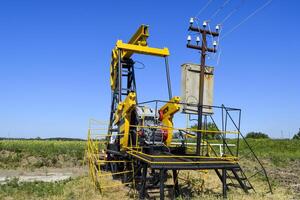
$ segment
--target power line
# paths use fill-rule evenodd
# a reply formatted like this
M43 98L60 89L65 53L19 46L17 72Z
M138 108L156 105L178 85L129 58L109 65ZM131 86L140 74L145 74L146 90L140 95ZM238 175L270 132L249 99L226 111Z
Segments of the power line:
M218 66L220 62L220 59L222 51L221 47L220 46L218 53L219 51L216 64Z
M221 40L223 39L238 28L240 26L247 21L256 14L263 9L269 5L272 1L273 0L270 0L264 4L260 7L256 9L256 10L249 15L243 20L229 31L223 35L223 38L222 36Z
M210 18L210 20L211 20L218 15L218 13L231 1L229 0L225 0L223 4L216 10Z
M203 9L199 9L201 10L196 14L195 18L196 18L208 7L213 0L208 0L208 2L204 5L205 6L201 8Z
M221 22L221 24L223 24L236 12L242 7L245 2L245 0L241 0L241 3L237 6L225 17L224 18Z

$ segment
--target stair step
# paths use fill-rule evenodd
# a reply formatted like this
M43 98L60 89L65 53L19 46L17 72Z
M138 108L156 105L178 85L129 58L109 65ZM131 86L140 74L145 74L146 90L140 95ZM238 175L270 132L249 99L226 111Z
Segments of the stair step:
M232 171L238 172L242 171L241 168L233 168Z
M238 179L234 176L227 176L228 178L233 179ZM247 180L247 178L243 177L239 177L241 181L242 180Z
M152 186L147 186L147 189L159 189L160 187L160 185L150 185ZM167 184L169 185L164 185L164 188L171 189L175 188L174 187L174 185L173 185Z
M239 184L229 183L228 182L227 186L232 187L239 188L243 189ZM253 188L252 187L246 186L244 187L248 190Z

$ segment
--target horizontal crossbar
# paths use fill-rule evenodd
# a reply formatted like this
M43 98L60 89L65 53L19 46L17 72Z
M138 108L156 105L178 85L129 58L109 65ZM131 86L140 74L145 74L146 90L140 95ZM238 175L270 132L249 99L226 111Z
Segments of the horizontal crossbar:
M162 57L169 56L170 54L168 48L158 49L160 48L154 48L146 46L135 45L126 43L123 43L122 40L118 40L116 44L116 46L119 50L120 49L124 51L127 51L140 54L150 55Z

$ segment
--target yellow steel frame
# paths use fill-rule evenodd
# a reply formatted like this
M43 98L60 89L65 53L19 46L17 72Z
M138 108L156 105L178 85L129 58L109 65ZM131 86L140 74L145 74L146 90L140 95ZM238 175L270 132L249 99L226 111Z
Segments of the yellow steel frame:
M130 125L131 112L134 107L136 104L136 93L134 92L130 92L124 101L119 103L117 110L117 111L114 116L114 124L120 123L122 118L122 123L124 124L120 124L120 131L121 137L120 142L120 146L122 150L128 146L128 141Z
M116 48L119 49L121 49L123 53L122 56L123 59L128 53L126 52L130 52L132 56L133 53L148 55L163 57L171 55L170 54L168 48L164 48L162 49L158 48L154 48L146 46L135 45L133 44L123 43L122 40L118 40L116 44Z
M221 156L203 156L187 155L153 155L144 153L140 151L134 150L134 148L128 148L129 152L132 153L141 154L139 155L146 156L152 158L216 158L221 159L227 161L237 161L238 159L237 157L233 156L219 157Z
M128 43L131 44L146 46L147 44L147 39L149 36L149 31L148 26L143 24L143 25L140 26L136 32L131 38ZM127 56L130 57L130 55Z
M168 48L162 48L164 49L149 47L147 45L147 39L149 36L148 26L142 24L139 28L129 41L128 43L123 43L122 40L118 40L114 49L112 50L110 70L110 77L111 89L114 90L116 86L117 73L118 63L118 51L121 50L121 59L127 58L127 59L131 57L134 53L148 55L163 57L165 57L170 55Z
M137 134L136 136L136 141L135 146L132 145L132 141L130 141L130 146L126 148L126 152L132 154L137 157L141 158L137 156L145 156L149 158L215 158L224 160L226 162L230 161L235 163L238 159L238 157L232 156L210 156L210 154L212 146L204 141L203 140L201 144L208 145L208 153L207 151L208 156L204 156L184 155L155 155L147 154L143 153L143 148L138 145L139 136ZM185 128L175 128L171 126L154 126L134 125L130 125L130 127L135 128L138 130L142 128L159 129L167 129L172 132L175 130L181 130L186 132L189 131L199 132L212 133L234 134L239 134L239 132L235 131L217 131L201 130ZM161 164L150 160L148 160L143 157L144 161L155 164ZM199 160L198 162L190 162L195 164L199 164ZM216 163L222 162L224 161L216 161ZM172 146L171 141L169 146ZM179 164L176 162L172 162L176 164L176 163ZM206 161L202 161L200 162L204 162ZM188 144L187 147L189 147ZM170 164L172 163L171 161Z
M162 122L165 127L166 128L162 128L167 131L168 135L166 142L166 146L170 146L173 135L173 115L180 110L180 106L179 101L180 103L180 97L176 96L175 96L167 103L162 107L159 110L160 113L162 113Z
M226 163L230 163L234 164L238 162L234 160L225 160L225 159L221 161L153 161L142 156L141 152L137 153L133 153L132 151L128 151L127 153L146 162L150 164L199 164L216 163L221 163L225 164ZM180 157L183 158L187 158L184 156ZM167 157L162 157L165 158L169 158Z
M158 129L167 130L167 129L172 132L175 130L187 132L203 132L206 134L212 134L216 133L223 134L239 134L239 132L237 131L222 131L204 130L200 130L189 128L177 128L170 126L154 126L134 125L130 125L130 127L135 128L139 130L142 128ZM207 142L202 140L202 145L206 145L208 147L206 148L205 148L207 156L199 156L193 157L196 158L216 158L228 160L238 160L238 157L231 156L225 155L221 156L216 156L214 157L210 155L213 150L213 146L212 146L208 143ZM137 134L136 137L136 141L135 146L132 145L132 141L130 141L130 145L127 149L128 151L133 150L139 150L139 152L142 152L143 148L139 146L138 147L138 142L139 138ZM174 158L178 157L185 158L193 158L187 155L173 156L165 155L161 157L170 158ZM186 146L188 150L193 151L196 143L187 143ZM185 137L185 142L186 142L188 138L196 138L196 136L188 134L186 134ZM172 139L170 143L167 147L173 147L177 145L172 144ZM155 157L159 158L161 156L155 156L148 154L146 155L149 157Z
M201 130L190 128L177 128L170 126L148 126L134 125L130 125L130 127L140 128L144 128L159 129L164 129L168 128L173 130L193 132L204 132L210 134L208 133L215 134L213 133L228 134L239 134L239 132L237 131L222 131L206 130ZM193 135L189 135L189 137L194 137Z

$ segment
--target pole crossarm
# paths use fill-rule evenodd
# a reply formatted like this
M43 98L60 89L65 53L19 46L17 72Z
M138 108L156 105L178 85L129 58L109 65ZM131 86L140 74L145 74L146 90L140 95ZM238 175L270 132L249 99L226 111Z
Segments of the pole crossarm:
M216 49L214 48L204 47L196 45L188 44L187 43L187 48L189 48L199 50L203 50L201 49L205 48L205 50L212 53L216 53Z
M209 30L203 29L196 27L190 26L188 30L191 31L198 32L202 34L213 35L211 36L215 37L219 36L219 33L218 32L214 32Z

